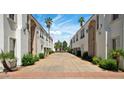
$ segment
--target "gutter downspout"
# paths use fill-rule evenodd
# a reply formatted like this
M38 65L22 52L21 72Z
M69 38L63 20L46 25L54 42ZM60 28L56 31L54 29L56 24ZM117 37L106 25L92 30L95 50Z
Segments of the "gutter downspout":
M107 43L108 38L108 36L107 38L108 33L109 32L105 31L105 59L107 59L107 51L108 53L107 49L107 45L109 44L107 44L108 42Z
M124 32L123 34L124 28L124 14L122 18L123 18L122 25L122 29L123 27L122 32L122 48L124 48L124 40L123 42L124 38Z
M105 36L105 59L107 59L107 55L108 57L107 53L108 55L107 47L108 49L108 33L106 23L106 15L104 13L104 24Z
M124 29L124 15L121 17L123 18L122 21L122 50L124 47L124 31L123 33ZM122 65L123 70L124 68L124 59L122 62L123 67Z

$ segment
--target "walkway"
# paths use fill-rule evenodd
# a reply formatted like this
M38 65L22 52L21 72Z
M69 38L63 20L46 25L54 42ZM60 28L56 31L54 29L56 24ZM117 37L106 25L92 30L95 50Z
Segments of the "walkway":
M44 59L42 59L34 65L20 68L18 71L14 72L10 72L6 74L4 73L0 73L0 78L124 78L124 73L122 72L113 72L105 71L98 67L99 66L94 65L89 62L82 60L79 58L75 56L68 53L55 53L50 55Z

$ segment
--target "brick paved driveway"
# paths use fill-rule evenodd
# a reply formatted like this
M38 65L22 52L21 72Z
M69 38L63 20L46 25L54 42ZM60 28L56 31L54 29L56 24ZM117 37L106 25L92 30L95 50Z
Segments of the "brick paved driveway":
M55 53L51 55L50 55L44 59L42 59L38 62L35 63L35 65L24 67L20 68L19 70L14 72L10 72L6 74L4 73L0 73L0 78L124 78L124 73L122 72L112 72L103 70L95 65L94 65L89 62L82 60L79 58L75 56L68 53Z

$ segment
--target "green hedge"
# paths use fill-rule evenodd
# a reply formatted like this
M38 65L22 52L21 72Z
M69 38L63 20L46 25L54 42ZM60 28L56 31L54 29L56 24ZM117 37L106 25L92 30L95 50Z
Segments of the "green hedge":
M82 59L92 62L92 56L89 56L87 51L86 50L83 54Z
M84 59L88 56L88 52L86 50L83 54L82 58Z
M22 61L22 65L24 66L33 65L34 64L36 60L33 56L32 54L27 54L23 56Z
M35 55L34 57L34 61L39 61L40 57L39 59L39 56Z
M0 59L15 59L14 53L10 52L5 52L7 53L1 53L0 55Z
M76 52L76 56L81 57L81 51L80 50Z
M54 53L54 51L50 50L49 53L50 54Z
M44 53L39 53L39 58L42 59L44 58Z
M92 63L95 64L99 64L100 63L102 59L99 57L94 56L92 59Z
M115 71L117 70L117 65L115 60L111 59L105 59L101 60L101 62L99 63L99 67L103 68L103 69Z

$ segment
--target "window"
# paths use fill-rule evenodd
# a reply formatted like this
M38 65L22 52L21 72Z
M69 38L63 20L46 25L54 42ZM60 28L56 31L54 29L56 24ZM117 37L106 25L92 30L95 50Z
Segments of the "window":
M81 29L81 38L80 36L81 40L85 35L84 32L84 28L82 31Z
M9 14L9 18L13 20L14 20L14 14Z
M10 52L14 54L15 52L15 44L16 40L12 38L9 39L10 48Z
M43 34L44 33L40 31L40 36L43 40L44 39Z
M76 41L78 41L78 32L76 35Z
M112 47L114 51L116 48L116 39L112 39Z
M99 28L99 15L97 15L97 31Z
M46 41L48 41L48 38L46 36Z
M119 18L119 14L113 14L112 16L112 20L117 20L115 19Z
M27 28L29 31L29 15L27 15L27 21L26 26L27 24Z
M71 43L72 45L72 41L71 39Z
M75 44L75 38L74 36L73 41Z
M86 29L87 34L88 33L88 29Z

